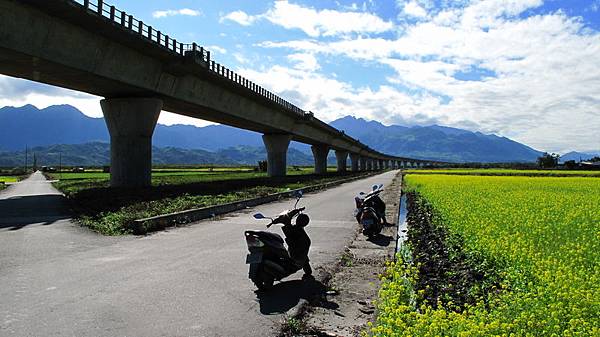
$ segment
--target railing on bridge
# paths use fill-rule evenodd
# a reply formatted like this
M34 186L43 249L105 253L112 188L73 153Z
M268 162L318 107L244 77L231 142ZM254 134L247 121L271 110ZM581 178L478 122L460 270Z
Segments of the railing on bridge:
M275 103L288 110L303 116L312 116L312 113L303 110L266 89L247 79L211 59L211 53L203 47L195 43L187 44L179 42L169 36L137 19L112 5L105 3L104 0L69 0L76 4L81 6L86 9L88 13L97 15L109 20L111 23L119 25L123 28L131 31L150 42L168 51L181 56L185 56L189 53L199 56L200 60L205 64L208 70L231 82L235 83Z

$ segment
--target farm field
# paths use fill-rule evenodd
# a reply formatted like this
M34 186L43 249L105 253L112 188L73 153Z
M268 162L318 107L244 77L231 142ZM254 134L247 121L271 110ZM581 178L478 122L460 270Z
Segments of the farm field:
M0 175L0 191L6 189L7 187L8 186L4 184L6 183L11 183L19 181L19 176L4 176Z
M4 182L6 183L13 182L17 182L18 180L18 176L0 176L0 182Z
M441 276L448 284L438 284L437 302L425 301L431 293L429 286L423 287L426 282L422 266L407 263L418 256L405 252L399 262L388 267L380 293L378 319L372 331L377 336L600 336L600 180L596 178L568 177L502 177L410 174L405 181L410 191L416 191L415 202L431 206L433 230L446 234L446 245L440 254L432 254L430 261L443 256L450 262L457 257L463 259ZM418 223L429 217L425 214L413 214L413 222L409 219L409 245L413 250L419 246L416 236ZM431 235L423 246L440 244ZM455 298L468 299L461 303L452 303ZM467 287L456 287L465 278ZM435 260L430 263L443 269Z
M600 171L570 170L528 170L506 169L417 169L419 170L412 169L405 171L410 174L442 174L465 175L503 176L556 176L558 177L563 176L568 177L572 176L593 177L600 177Z
M180 169L153 169L152 174L152 186L175 185L202 183L229 180L239 180L263 178L267 177L266 172L255 172L253 169L247 168L216 167L218 168ZM68 195L87 189L100 188L104 188L109 186L110 174L102 172L101 170L87 170L89 171L78 173L69 172L55 173L47 173L50 179L57 180L54 184L61 191ZM295 169L289 168L287 174L289 176L295 176L312 174L313 168L301 168ZM329 171L333 172L336 170L330 167Z

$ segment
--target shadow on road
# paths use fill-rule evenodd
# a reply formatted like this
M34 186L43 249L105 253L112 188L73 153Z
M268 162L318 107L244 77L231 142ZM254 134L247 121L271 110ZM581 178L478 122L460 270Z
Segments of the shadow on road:
M393 238L392 237L387 235L377 234L377 236L369 238L366 240L380 246L385 247L389 246Z
M65 198L61 195L52 195L47 194L43 195L17 196L6 199L0 199L0 229L8 228L11 230L17 230L33 224L50 225L59 220L69 218L69 214Z
M256 291L260 307L260 313L267 315L284 313L297 305L301 299L307 300L311 305L331 309L337 309L339 305L326 299L327 287L320 282L314 279L308 279L306 280L294 280L282 282L275 285L269 291Z

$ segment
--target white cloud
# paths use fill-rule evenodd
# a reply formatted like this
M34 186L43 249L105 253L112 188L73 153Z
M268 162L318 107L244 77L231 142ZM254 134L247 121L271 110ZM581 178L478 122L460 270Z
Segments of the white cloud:
M249 15L242 11L238 10L238 11L231 12L226 15L221 17L220 20L221 23L227 20L233 21L243 26L248 26L252 24L258 19L261 17L259 16L253 16Z
M198 10L195 10L187 8L182 8L184 9L170 10L166 10L154 11L151 15L155 18L163 18L165 17L181 15L186 16L198 16L202 14L202 12Z
M227 50L226 49L216 45L209 45L211 46L207 46L206 48L211 51L214 51L221 54L227 54Z
M294 68L301 70L310 71L315 71L321 68L316 58L313 54L299 53L295 54L288 55L289 60L295 63Z
M233 55L237 62L238 62L241 64L245 64L250 62L251 61L242 54L243 53L237 52L235 53L233 53Z
M9 106L19 107L30 103L40 109L53 105L60 105L67 104L75 107L87 116L96 118L103 117L102 110L100 104L101 97L88 94L25 80L0 75L0 107ZM167 125L178 124L186 124L198 126L205 126L213 123L199 119L172 113L166 111L162 111L159 118L158 123Z
M419 5L417 1L413 0L404 5L403 12L408 15L416 17L423 18L427 16L427 12L424 8Z
M259 71L247 68L239 70L243 76L250 78L276 93L277 93L304 109L314 111L317 117L328 122L347 115L351 115L373 119L389 124L412 124L437 122L439 121L421 113L420 109L424 107L434 107L439 105L439 99L430 95L412 96L402 92L388 85L384 85L374 90L368 87L360 87L356 88L349 84L316 72L290 68L277 65L268 69Z
M404 26L400 35L395 39L361 37L331 41L317 39L260 43L262 47L291 49L294 54L303 53L334 58L346 57L369 67L375 62L390 67L395 73L387 78L389 86L384 85L374 93L385 91L398 102L394 110L383 98L382 108L365 109L361 100L349 100L346 93L323 85L322 90L334 100L342 96L359 116L387 121L430 120L484 132L494 132L526 143L541 150L560 151L600 148L600 57L600 33L584 26L580 19L567 16L564 11L521 18L520 13L543 4L541 0L491 0L476 1L466 6L439 9L436 13L430 12L426 20ZM337 114L330 104L322 101L322 107L313 107L314 111ZM468 81L457 79L469 72L481 72ZM362 90L346 86L344 90L359 96ZM305 97L307 103L315 100ZM421 0L421 7L428 8Z
M247 26L260 19L266 19L272 23L288 29L300 29L308 35L312 37L327 36L335 36L353 33L381 33L393 29L393 22L386 21L375 15L367 12L345 11L340 11L327 9L321 10L305 7L283 0L274 2L274 6L265 13L253 16L241 11L230 12L220 20L228 19L239 23L239 24Z

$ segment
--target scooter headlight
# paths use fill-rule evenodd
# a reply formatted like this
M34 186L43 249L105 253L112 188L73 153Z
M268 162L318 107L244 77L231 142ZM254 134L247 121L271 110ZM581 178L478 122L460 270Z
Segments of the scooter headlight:
M255 236L251 235L247 235L246 238L247 246L250 248L259 248L264 246L264 243L259 239Z

